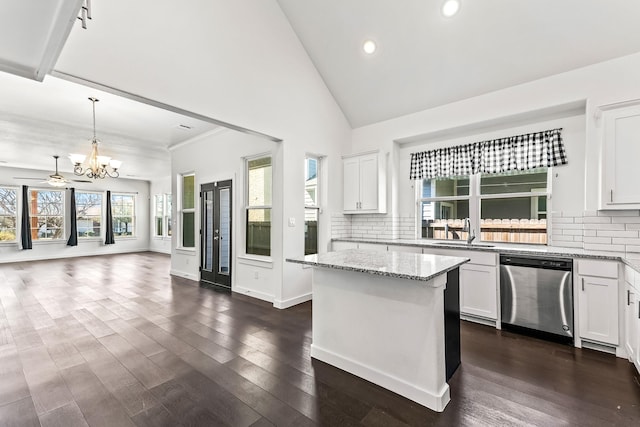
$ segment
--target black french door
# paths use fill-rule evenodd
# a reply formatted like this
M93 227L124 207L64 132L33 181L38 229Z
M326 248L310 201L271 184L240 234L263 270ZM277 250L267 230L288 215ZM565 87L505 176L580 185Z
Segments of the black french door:
M200 280L202 285L214 285L231 289L232 245L232 180L226 180L201 185L201 252Z

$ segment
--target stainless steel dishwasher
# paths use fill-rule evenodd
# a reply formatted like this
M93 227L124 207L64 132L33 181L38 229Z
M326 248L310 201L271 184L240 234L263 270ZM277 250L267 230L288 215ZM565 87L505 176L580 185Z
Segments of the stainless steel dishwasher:
M544 338L573 342L573 302L572 269L573 263L571 259L500 255L500 280L501 322L503 327L514 329L527 333L533 333Z

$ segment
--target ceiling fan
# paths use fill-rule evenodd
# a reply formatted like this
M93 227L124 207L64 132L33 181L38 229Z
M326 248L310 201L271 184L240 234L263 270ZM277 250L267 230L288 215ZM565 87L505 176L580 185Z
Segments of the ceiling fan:
M48 176L48 178L17 177L13 177L14 179L29 180L37 180L42 183L46 183L52 186L57 187L62 187L71 182L90 183L93 181L87 180L68 180L58 172L58 155L54 155L55 163L55 173Z

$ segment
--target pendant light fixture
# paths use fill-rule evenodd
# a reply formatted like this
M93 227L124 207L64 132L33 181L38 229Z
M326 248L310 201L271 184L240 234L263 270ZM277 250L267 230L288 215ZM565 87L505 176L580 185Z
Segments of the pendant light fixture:
M83 168L83 164L87 156L80 154L70 154L69 157L74 166L74 174L79 176L86 175L87 177L95 179L108 177L115 178L119 176L118 168L121 166L122 162L111 158L107 156L100 156L98 150L98 145L101 141L96 137L95 114L95 103L99 101L98 99L92 97L88 98L92 103L93 109L93 138L91 139L92 147L91 152L89 156L87 165Z

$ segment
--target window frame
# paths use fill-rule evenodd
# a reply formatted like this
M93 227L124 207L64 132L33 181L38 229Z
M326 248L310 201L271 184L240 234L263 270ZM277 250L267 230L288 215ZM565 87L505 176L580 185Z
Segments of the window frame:
M422 237L422 202L432 202L430 203L453 201L468 200L469 206L469 217L471 229L476 237L475 242L498 243L507 243L490 240L482 240L481 223L481 205L483 200L511 199L512 198L535 198L546 196L546 229L547 243L523 243L521 244L548 245L551 234L551 224L549 220L551 209L552 189L551 185L552 181L553 168L549 166L546 170L546 191L541 191L537 189L527 192L500 193L494 194L481 194L481 177L486 174L478 173L458 178L469 178L469 196L456 196L422 197L424 180L419 180L415 186L416 214L416 238L422 240L443 240L426 237ZM519 171L526 175L528 171Z
M183 173L179 173L177 179L177 196L178 200L177 211L177 227L178 231L177 235L176 248L183 251L188 251L195 252L197 244L196 226L197 222L196 215L197 195L198 193L195 172L185 172ZM184 246L184 213L193 213L194 217L194 228L193 232L194 238L194 246ZM184 208L184 177L193 176L193 183L194 187L193 189L194 199L193 208Z
M270 152L244 157L244 208L245 212L244 219L244 255L250 257L254 257L262 259L270 260L272 256L273 242L273 188L274 166L274 155ZM270 184L271 200L271 204L255 205L251 205L249 202L250 181L249 176L249 162L258 160L270 158L271 174ZM268 210L270 213L269 217L270 227L269 250L269 255L259 254L252 253L248 251L247 243L249 230L247 226L249 213L252 210Z
M321 172L322 162L322 156L310 154L306 154L304 167L305 171L305 189L304 212L305 213L304 220L304 255L317 254L319 251L319 238L321 205L320 200L322 193L322 187L321 182L322 176ZM306 216L307 211L314 211L317 219L316 230L316 245L315 252L307 252L307 241L308 235L307 231ZM306 196L306 186L308 171L308 160L315 160L316 162L315 191L314 204L308 204Z
M0 189L9 190L14 192L15 198L15 209L14 222L15 226L14 233L14 240L0 240L0 245L16 244L18 242L20 229L19 218L20 210L20 199L21 195L20 188L16 186L0 185ZM10 215L0 214L0 216L5 217L10 217Z
M165 213L166 207L164 198L164 194L155 194L153 200L153 212L152 221L153 237L158 239L165 237L166 228L165 223ZM160 235L157 232L158 219L162 220L160 222L162 229ZM160 197L160 212L158 212L158 200Z
M170 240L172 237L173 228L172 225L172 208L173 198L171 193L164 193L164 234L163 239Z
M79 218L78 209L78 194L96 194L100 195L101 199L100 212L100 231L99 235L93 236L89 236L83 237L78 230L78 237L79 241L101 240L104 235L105 225L105 214L106 210L105 201L105 193L98 191L76 190L75 193L76 201L75 199L76 207L76 223ZM92 215L93 218L97 215Z
M64 241L66 240L67 210L67 192L64 188L60 189L56 188L32 187L28 187L29 201L29 219L32 224L34 218L39 218L43 216L36 213L34 214L31 209L33 205L33 192L46 192L59 193L62 195L62 199L60 203L62 212L61 215L44 215L45 218L50 217L61 217L61 232L59 238L55 238L37 237L40 231L40 227L37 227L35 231L35 237L33 237L33 227L29 227L32 234L32 241L34 244L47 243L51 242L52 243Z
M136 213L137 209L137 193L127 192L111 192L111 213L113 221L114 231L114 239L137 239L137 217ZM118 218L113 212L115 207L114 200L113 200L115 196L125 196L133 198L132 209L133 209L131 222L132 226L132 235L118 235L115 230L116 218Z

